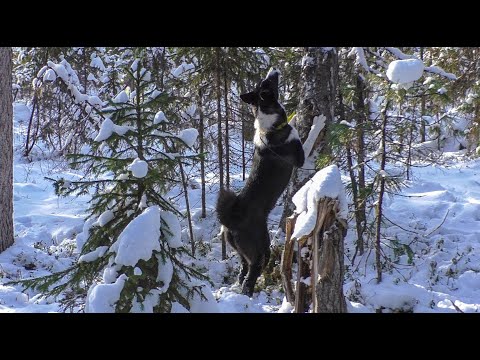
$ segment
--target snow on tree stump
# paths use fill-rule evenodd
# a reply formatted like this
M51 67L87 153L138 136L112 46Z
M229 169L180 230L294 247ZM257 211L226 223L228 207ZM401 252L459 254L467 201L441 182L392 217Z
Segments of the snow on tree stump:
M287 219L285 248L282 257L282 281L287 301L294 306L294 312L347 312L343 290L344 264L344 240L347 230L346 216L348 212L344 189L339 171L337 166L333 165L321 170L311 179L293 196L293 201L296 207L295 213ZM295 283L295 292L292 283L292 266L295 243L298 243L297 257L298 261L297 279Z

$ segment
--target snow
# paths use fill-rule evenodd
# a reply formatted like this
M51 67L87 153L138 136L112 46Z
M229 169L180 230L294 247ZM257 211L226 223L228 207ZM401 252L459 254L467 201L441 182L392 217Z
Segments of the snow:
M56 75L55 71L51 69L48 69L45 73L43 77L43 81L46 82L53 82L55 81L57 76Z
M141 74L141 78L142 82L147 82L151 81L151 72L146 70L145 68L142 68Z
M130 67L130 68L132 72L136 72L138 68L139 59L135 59Z
M156 113L154 119L154 124L158 124L164 121L168 121L163 111L160 111Z
M160 214L161 218L166 224L171 234L164 230L164 234L167 242L171 248L177 248L183 245L181 238L181 225L176 215L170 212L161 210Z
M81 256L80 257L78 261L79 263L82 262L91 262L101 257L105 254L109 247L107 246L101 246L88 253Z
M20 103L14 103L13 107L14 117L16 122L22 122L26 123L29 119L31 114L31 111L29 107L24 104Z
M437 66L430 66L425 68L425 71L437 74L441 76L445 77L450 80L456 80L457 78L455 74L445 72L444 70Z
M89 96L88 99L89 104L95 107L100 108L103 104L102 100L97 96Z
M188 147L192 147L196 141L199 134L197 129L191 128L187 129L185 129L180 132L178 136L183 142L185 142Z
M215 313L219 312L219 307L212 293L211 289L208 285L204 285L201 290L203 295L206 297L206 301L201 298L199 294L195 292L193 295L193 299L190 302L190 313Z
M89 237L89 231L94 224L96 223L96 219L94 218L90 218L83 224L83 228L82 232L77 235L76 238L76 243L77 251L81 251L81 250L88 239Z
M340 211L339 215L346 220L348 213L348 204L345 197L344 186L341 180L340 171L336 165L331 165L321 170L311 179L293 196L292 200L296 207L295 213L299 214L297 218L292 238L299 239L312 233L317 220L317 209L319 200L326 197L340 200Z
M97 56L97 57L92 58L90 64L91 67L99 69L101 71L105 71L105 67L103 62L101 58Z
M141 258L146 261L150 259L154 250L160 251L160 210L158 206L151 206L145 210L128 224L119 236L117 241L110 247L110 252L116 252L115 263L128 266L135 266Z
M141 209L146 208L148 206L147 203L147 197L145 193L144 193L141 198L141 200L138 206Z
M191 313L186 308L179 303L177 302L173 302L172 304L171 313Z
M158 289L161 293L165 293L168 289L170 285L172 278L174 270L173 265L171 261L168 257L164 259L159 255L157 255L158 265L158 271L156 281L160 282L164 285Z
M153 313L153 311L154 307L158 304L160 292L156 289L152 289L145 297L144 301L142 302L137 302L135 298L132 308L130 311L132 313Z
M102 123L98 134L94 139L94 141L98 142L103 141L107 139L113 134L113 130L115 125L111 119L110 118L106 118Z
M56 64L51 61L48 61L47 64L50 68L54 70L57 76L58 77L59 77L67 84L69 83L68 74L68 73L65 67L61 64Z
M286 297L284 297L282 303L281 307L280 308L278 311L278 313L292 313L294 309L294 306L287 301Z
M172 72L173 77L177 78L184 74L185 73L195 68L194 64L188 64L184 62L174 70Z
M455 305L463 312L480 312L480 246L480 185L478 179L480 159L467 159L462 150L443 154L440 164L412 168L412 175L407 187L401 190L400 196L386 197L384 205L385 216L397 225L385 220L382 241L397 239L400 244L409 246L414 253L410 263L407 254L394 254L392 249L384 247L385 256L392 258L391 269L383 272L383 281L377 285L373 251L367 248L363 256L358 255L353 265L347 268L344 287L349 312L374 312L380 309L384 312L411 311L415 312L456 313ZM19 155L25 140L26 126L32 110L25 103L15 102L14 107L14 125L15 157L14 168L15 244L0 254L0 312L61 312L58 299L43 296L36 290L25 290L21 285L6 285L7 281L50 274L55 271L64 270L76 262L91 227L98 222L97 218L84 219L90 196L56 197L52 184L43 177L64 178L70 181L83 178L81 172L62 167L62 160L43 159L34 154L31 162L27 162ZM192 215L193 229L197 247L195 260L188 259L203 273L209 276L213 284L210 302L203 305L196 297L191 310L244 313L291 312L291 305L284 301L284 294L276 287L257 292L250 298L240 294L241 290L235 279L239 266L238 256L227 245L227 260L221 260L221 244L217 236L219 226L214 208L218 189L218 175L206 167L207 203L206 219L201 217L201 191L199 177L191 173L190 180L195 186L188 189ZM87 311L113 311L115 302L123 285L113 261L116 254L110 254L109 265L103 272L104 284L98 285L89 292ZM285 235L276 230L283 208L279 203L270 214L268 224L273 244L281 244ZM351 265L351 255L355 252L355 230L351 221L345 241L345 263ZM186 208L179 185L167 196L184 213ZM237 191L242 187L241 169L232 164L231 188ZM138 311L149 311L158 294L153 293L138 305ZM180 238L185 245L189 238L186 220L181 218ZM172 312L188 312L182 305L174 302ZM465 124L454 119L452 127L461 129ZM372 107L382 103L379 97L370 103ZM392 175L396 169L391 165L385 172ZM135 242L142 241L140 232L135 234ZM115 286L108 288L104 288L108 283ZM379 167L372 162L374 169ZM435 122L435 116L429 120Z
M114 219L115 215L114 215L113 211L109 210L104 211L99 217L97 222L98 224L98 226L102 227L106 225L109 222Z
M153 99L157 98L161 93L162 95L162 92L156 89L148 96L152 99Z
M402 51L397 48L391 47L386 47L386 49L390 52L397 58L401 60L404 60L413 58L413 56L411 55L404 54Z
M314 144L325 125L326 117L322 114L314 117L311 128L309 132L308 136L303 145L303 149L306 157L310 156L310 154L313 148Z
M127 278L126 274L122 274L113 284L99 284L92 287L88 292L86 304L85 308L85 312L90 313L115 313L115 303L119 300L122 289Z
M353 47L351 51L349 52L348 56L355 56L355 64L358 65L362 66L363 68L366 72L370 72L370 69L368 65L366 60L364 51L362 47Z
M124 90L122 91L116 95L114 99L112 100L113 102L118 104L123 103L127 103L129 99L129 97L126 91Z
M146 176L148 172L148 163L145 161L138 158L136 158L128 167L127 169L132 172L132 175L137 178L142 178Z
M444 94L448 91L443 87L442 87L438 89L437 92L437 93L442 94Z
M113 130L113 132L117 133L118 135L123 136L127 131L134 130L134 127L132 126L126 126L114 125Z
M41 78L44 74L48 68L48 66L43 66L38 72L36 76L37 78Z
M109 266L104 269L103 278L104 283L108 284L113 283L116 281L118 274L118 273L115 267ZM113 261L113 258L111 258L109 259Z
M407 84L417 80L422 76L425 67L422 61L418 59L406 59L404 60L398 60L392 61L389 65L386 73L389 80L397 84Z

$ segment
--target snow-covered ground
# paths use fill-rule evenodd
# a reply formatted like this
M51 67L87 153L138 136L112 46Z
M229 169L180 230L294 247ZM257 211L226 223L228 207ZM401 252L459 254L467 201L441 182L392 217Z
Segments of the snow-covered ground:
M346 241L346 279L344 288L349 312L402 311L425 312L477 312L480 306L480 160L460 161L460 153L446 153L446 165L413 168L413 179L399 196L385 199L386 220L384 231L387 245L396 244L395 250L385 246L385 254L392 261L385 271L382 283L376 284L376 272L373 266L374 254L369 250L352 265L349 260L354 250L354 231L350 225ZM20 155L30 109L17 102L15 106L15 132L16 152L14 168L15 244L0 255L0 312L57 312L61 310L54 299L42 299L36 291L23 289L18 285L5 285L8 281L48 274L63 269L76 260L76 234L82 231L88 197L57 198L51 184L44 176L56 178L61 176L72 179L79 177L62 163L54 160L37 159L28 164ZM189 198L193 213L194 235L197 242L196 266L207 273L215 285L214 294L221 312L275 312L288 310L288 306L282 306L283 295L278 287L270 285L250 298L240 294L239 284L234 284L238 265L237 257L229 249L229 259L221 262L221 247L217 235L219 229L214 210L217 189L213 180L207 197L207 218L201 219L199 179L192 179L189 191ZM270 226L274 244L281 244L284 238L275 231L283 209L279 205L271 212ZM240 176L232 176L233 189L242 187ZM188 242L188 230L183 221L182 240ZM183 205L183 197L176 197L181 209Z
M458 153L445 153L448 165L414 168L414 179L400 195L393 198L387 198L385 206L385 215L387 219L384 230L384 236L394 240L398 245L395 250L386 248L386 253L394 262L389 270L385 272L382 283L377 285L372 267L374 254L367 260L368 254L359 262L355 264L362 275L356 274L346 281L344 289L348 298L365 303L366 307L353 303L356 310L369 311L382 308L387 311L440 312L479 312L480 305L480 159L462 162ZM354 231L349 231L350 239ZM411 253L402 244L407 245ZM368 265L365 272L365 261Z

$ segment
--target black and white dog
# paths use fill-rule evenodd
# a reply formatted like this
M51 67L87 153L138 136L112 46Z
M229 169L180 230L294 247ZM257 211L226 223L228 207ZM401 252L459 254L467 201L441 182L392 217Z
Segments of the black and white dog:
M302 167L304 162L304 152L296 129L288 124L285 110L278 100L279 71L272 68L265 79L261 81L254 91L240 95L241 99L252 107L255 115L254 156L251 171L244 187L238 195L230 191L224 190L219 193L216 208L219 221L223 225L221 233L241 257L242 267L238 278L242 288L242 293L251 297L254 291L254 286L264 267L268 262L270 254L270 239L267 226L267 218L289 181L294 167Z

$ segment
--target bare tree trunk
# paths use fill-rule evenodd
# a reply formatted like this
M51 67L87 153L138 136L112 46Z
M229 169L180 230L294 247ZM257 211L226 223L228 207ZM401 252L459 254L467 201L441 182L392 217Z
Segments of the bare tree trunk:
M383 110L383 116L381 128L381 143L380 147L381 151L381 158L379 179L380 183L379 197L377 202L376 213L376 229L375 250L376 256L377 278L377 283L381 283L382 279L381 249L381 226L383 214L382 209L384 195L385 189L385 179L384 175L386 160L386 141L387 115L387 111L389 104L388 101Z
M223 158L222 132L222 127L221 104L221 81L220 77L221 73L220 62L220 48L215 48L216 62L216 89L217 111L217 143L218 157L219 173L219 177L220 189L223 190L224 189ZM226 260L226 244L224 236L222 236L222 260Z
M88 83L87 79L88 77L87 70L89 66L88 67L89 62L88 64L89 59L87 58L86 49L88 48L84 47L83 46L82 52L83 58L82 56L83 64L83 69L82 74L83 76L82 81L83 79L84 92L85 94L89 93L87 91Z
M32 149L36 141L36 136L32 136L31 144L30 145L30 140L34 116L37 106L38 99L37 98L37 91L35 88L34 93L34 95L32 103L32 110L29 121L28 126L26 140L25 145L24 156L27 157Z
M293 213L294 207L292 200L293 196L315 172L309 169L315 167L314 163L319 154L328 155L330 150L325 140L326 131L329 125L334 120L335 100L337 88L338 68L338 55L335 48L328 48L310 47L305 49L304 55L300 89L300 99L297 111L296 121L295 125L298 131L302 144L307 138L315 116L324 115L326 119L324 128L320 133L311 154L305 154L306 159L310 158L303 167L306 169L295 169L285 196L285 205L280 224L283 229L285 228L285 219Z
M426 101L425 100L425 96L424 93L421 97L421 120L420 122L421 126L420 128L421 142L425 142L426 140L426 123L423 117L425 114ZM424 54L424 49L422 46L420 49L420 57L423 62Z
M355 176L352 157L352 153L351 149L350 144L346 144L347 162L347 166L351 182L353 202L355 210L354 215L355 213L356 228L357 236L355 253L352 259L352 264L357 254L363 255L364 249L364 243L362 233L362 228L363 226L360 217L359 209L358 204L360 203L358 191L358 184L357 180Z
M242 117L242 128L241 130L242 136L241 140L242 144L242 181L245 181L246 175L246 166L245 147L245 129L244 125L245 123Z
M357 157L358 179L358 201L355 206L357 222L357 246L360 255L363 255L364 249L364 242L363 235L365 231L366 223L366 202L365 161L365 125L367 124L364 100L365 84L363 78L358 74L356 85L356 93L357 99L356 110L357 116L356 137Z
M409 124L408 129L409 133L408 134L408 152L406 162L406 180L410 180L412 161L412 148L414 136L414 128L413 124ZM414 106L414 110L415 108L417 106Z
M191 243L191 249L193 258L195 255L195 242L193 232L192 222L190 208L188 193L188 188L186 179L185 174L181 160L180 158L179 161L179 165L184 193L186 205L188 224Z
M204 125L203 102L203 95L201 87L199 93L199 141L200 149L201 158L200 156L201 188L201 218L206 218L206 200L205 177L205 167L204 144Z
M224 94L225 116L225 160L226 188L230 190L230 159L229 138L229 111L228 92L229 92L227 79L225 69L224 70Z
M241 137L242 159L242 181L245 181L246 175L246 169L245 142L246 141L245 136L246 127L245 124L245 116L246 110L245 112L246 107L244 102L242 101L241 100L240 105L241 131ZM242 86L240 88L241 93L244 93L244 90Z
M12 94L12 49L9 47L0 47L0 154L1 152L0 161L0 253L13 244L14 240L13 213L13 117Z

